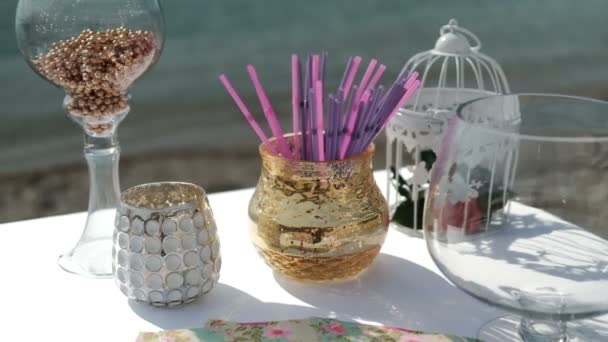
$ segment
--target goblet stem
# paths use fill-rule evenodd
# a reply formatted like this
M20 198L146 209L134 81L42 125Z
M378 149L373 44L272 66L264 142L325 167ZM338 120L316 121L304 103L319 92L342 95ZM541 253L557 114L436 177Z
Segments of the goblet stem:
M114 128L109 134L101 136L94 136L85 130L84 139L84 153L88 164L90 180L88 215L84 231L75 247L67 254L60 256L59 264L64 270L81 275L99 278L112 276L112 237L114 226L115 211L118 204L120 191L118 173L118 166L120 150Z
M519 326L519 336L526 342L564 342L568 341L567 332L566 334L567 326L565 321L543 321L531 319L532 318L522 317Z

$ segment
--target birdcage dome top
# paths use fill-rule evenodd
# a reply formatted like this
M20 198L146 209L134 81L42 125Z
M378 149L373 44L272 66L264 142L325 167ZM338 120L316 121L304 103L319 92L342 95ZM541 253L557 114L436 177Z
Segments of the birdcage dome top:
M442 35L437 41L435 45L434 51L439 53L452 54L458 54L465 55L471 53L471 47L467 39L461 35L451 32Z
M418 72L422 83L421 87L413 99L400 112L405 112L436 115L435 114L446 111L453 111L458 104L478 97L509 92L507 79L500 65L492 58L480 52L481 48L481 42L475 34L459 25L455 19L451 19L447 25L442 26L439 31L440 35L433 48L416 54L406 62L400 74Z

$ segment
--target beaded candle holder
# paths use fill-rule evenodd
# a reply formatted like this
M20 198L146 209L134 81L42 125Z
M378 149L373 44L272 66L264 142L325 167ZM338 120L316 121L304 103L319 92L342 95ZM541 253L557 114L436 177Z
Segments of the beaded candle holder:
M120 289L128 298L158 306L171 306L191 301L212 289L218 281L221 266L220 247L216 225L204 190L196 185L184 183L153 183L134 187L124 192L121 197L121 205L117 214L113 253L113 275Z

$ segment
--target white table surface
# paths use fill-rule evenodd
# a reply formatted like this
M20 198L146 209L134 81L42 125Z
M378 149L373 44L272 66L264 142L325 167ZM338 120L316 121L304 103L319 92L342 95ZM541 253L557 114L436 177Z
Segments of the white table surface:
M1 278L0 283L0 332L2 341L134 341L139 332L200 326L209 319L222 319L238 321L261 321L300 318L316 316L395 326L432 332L439 332L474 337L481 326L501 313L467 296L444 278L432 262L422 238L407 235L391 228L380 254L370 269L356 281L325 285L304 284L284 279L270 270L257 255L248 237L247 206L253 190L248 189L209 195L220 234L223 262L219 284L213 291L193 303L177 308L163 309L128 301L111 279L90 279L67 273L56 264L58 255L72 247L81 233L86 216L82 213L10 223L0 225L2 247L0 251ZM384 189L384 173L377 173L378 183Z

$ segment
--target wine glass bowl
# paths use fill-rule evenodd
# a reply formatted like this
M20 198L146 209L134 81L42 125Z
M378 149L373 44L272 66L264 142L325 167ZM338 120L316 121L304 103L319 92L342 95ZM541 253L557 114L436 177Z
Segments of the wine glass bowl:
M525 341L564 341L568 335L569 341L586 340L567 331L566 322L608 313L608 234L606 204L608 193L607 159L608 145L608 102L567 96L524 94L493 96L471 101L460 106L450 123L431 177L429 200L425 209L424 229L428 248L436 264L451 281L467 293L491 305L504 309L522 317L517 334Z
M56 86L63 88L66 93L64 104L66 112L92 135L108 135L129 111L129 102L128 90L132 83L149 69L159 57L163 44L164 27L161 10L157 0L112 0L106 1L92 0L70 1L46 0L21 0L17 8L16 27L18 45L29 64L38 74Z

